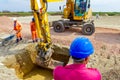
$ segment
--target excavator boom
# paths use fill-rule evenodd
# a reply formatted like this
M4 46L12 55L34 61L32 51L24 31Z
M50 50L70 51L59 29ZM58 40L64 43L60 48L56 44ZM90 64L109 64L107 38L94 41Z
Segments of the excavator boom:
M58 55L59 57L59 53L57 53L57 54L53 52L51 39L50 32L50 28L48 22L47 7L48 9L48 1L51 2L59 2L63 0L47 0L49 1L45 0L31 0L31 7L35 20L35 22L37 29L38 36L40 40L40 42L38 42L37 49L38 53L36 57L36 64L45 68L47 68L54 69L52 68L56 67L56 63L62 65L66 64L67 63L66 60L62 59L61 60L65 60L64 61L60 61L60 60L61 59L56 60L54 55ZM67 57L67 62L69 58L69 57L67 54L68 59ZM63 53L62 56L64 55Z

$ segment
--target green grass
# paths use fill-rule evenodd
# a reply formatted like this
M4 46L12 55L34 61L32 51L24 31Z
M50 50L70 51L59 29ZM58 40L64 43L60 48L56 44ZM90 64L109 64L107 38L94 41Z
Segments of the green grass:
M120 16L120 12L93 12L93 16L96 16L94 15L99 14L101 16L107 16L105 15L112 16ZM48 14L53 15L62 15L64 13L60 12L48 12Z
M93 16L96 16L94 15L99 14L101 16L107 16L105 15L112 16L120 16L120 12L93 12ZM48 12L48 14L53 15L62 15L64 13L60 12Z
M0 16L31 16L32 14L32 12L0 12Z
M48 12L49 15L63 15L63 13L61 12Z
M0 16L32 16L32 12L0 12ZM49 15L62 15L62 12L48 12Z
M0 12L0 16L32 16L32 12ZM99 14L101 16L107 16L105 15L112 16L120 16L120 12L93 12L93 16L96 16L94 15ZM63 15L63 13L61 12L48 12L49 15Z
M98 14L101 16L106 16L104 15L113 16L120 16L120 12L93 12L94 17L97 13Z

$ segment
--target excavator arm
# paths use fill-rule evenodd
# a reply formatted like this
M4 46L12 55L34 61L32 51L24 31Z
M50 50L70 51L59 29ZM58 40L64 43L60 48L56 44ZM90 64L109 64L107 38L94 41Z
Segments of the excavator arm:
M49 26L48 22L47 9L47 4L48 6L47 0L31 0L31 9L32 9L35 20L36 25L37 27L38 37L42 40L44 40L41 42L47 43L51 43L50 34Z
M36 59L36 64L40 66L48 68L52 68L52 69L54 68L56 64L53 63L56 63L56 61L56 60L53 59L54 55L57 55L55 54L54 53L52 48L52 44L50 34L50 29L48 21L47 9L48 7L48 2L58 2L63 0L47 0L49 1L45 0L31 0L31 7L35 20L35 22L37 29L38 36L40 40L40 42L38 42L37 49L38 53ZM62 61L63 65L62 63L63 66L65 61L66 62L66 60L62 59L61 60L65 60L63 61ZM61 65L61 63L60 60L60 59L57 61L58 63L59 61ZM58 56L60 55L58 54L57 54Z
M51 49L51 44L50 31L48 22L47 9L47 0L31 0L31 9L32 9L35 20L35 22L37 29L38 36L40 40L40 42L38 44L37 48L39 49L38 52L38 59L39 57L38 62L40 59L41 63L39 64L43 64L46 65L44 64L48 59L49 61L49 57L50 58L52 54Z

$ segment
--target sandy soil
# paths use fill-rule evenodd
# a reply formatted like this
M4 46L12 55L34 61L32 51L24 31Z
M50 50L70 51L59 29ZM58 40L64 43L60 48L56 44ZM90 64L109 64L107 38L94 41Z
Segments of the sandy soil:
M98 68L101 72L103 76L103 80L120 80L120 75L119 77L120 70L119 65L120 67L120 16L116 16L112 17L108 16L101 16L100 19L95 19L95 17L92 18L96 21L95 22L96 30L94 34L90 36L86 36L87 37L91 40L95 48L95 53L92 57L88 66L93 67L94 67ZM51 38L54 43L57 43L67 45L69 46L72 40L77 37L80 36L85 36L83 35L81 33L81 29L79 28L71 28L62 33L58 33L54 32L52 26L51 29ZM13 29L13 25L12 18L10 17L9 17L4 16L0 17L0 33L0 38L2 38L4 36L8 36L10 34L12 34L11 31ZM22 32L24 39L31 40L31 35L29 25L30 21L32 17L31 16L29 17L18 17L18 19L22 24L23 25L22 28L23 28ZM53 16L49 16L49 20L52 21L60 19L60 16L54 16L54 19ZM6 48L1 47L0 50L0 56L3 56L3 52L8 49L5 47ZM113 78L108 77L111 75L113 75ZM29 79L27 80L33 80L28 78L32 77L31 76L27 78ZM5 55L9 55L6 53L4 53ZM8 80L6 79L1 79L4 80ZM4 73L3 73L3 74L7 75ZM8 35L6 35L7 33ZM15 80L14 78L13 80ZM1 67L1 64L0 66ZM3 72L0 72L1 73ZM118 78L115 78L116 77ZM0 70L1 71L1 69Z

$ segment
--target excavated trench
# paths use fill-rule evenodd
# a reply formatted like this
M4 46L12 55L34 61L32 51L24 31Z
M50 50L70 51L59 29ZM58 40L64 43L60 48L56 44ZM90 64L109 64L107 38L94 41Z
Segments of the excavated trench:
M20 44L12 44L8 46L10 47L6 46L2 46L1 49L6 49L8 50L3 52L7 54L2 55L6 57L5 58L3 62L2 63L9 68L14 68L15 70L15 72L18 78L25 80L52 80L53 78L52 73L52 69L48 69L40 67L41 66L36 65L36 61L37 49L36 50L37 43L35 44L32 43L22 44L23 42L18 43ZM66 55L68 55L68 48L64 46L65 47L61 47L60 45L53 45L52 49L54 50L53 54L56 54L57 52L57 55L54 55L53 58L58 58L58 56L59 56L59 60L63 60L65 61L67 60L69 56L67 56ZM63 56L60 57L61 54L65 53L63 54L65 54L65 57ZM58 55L59 53L60 55Z

